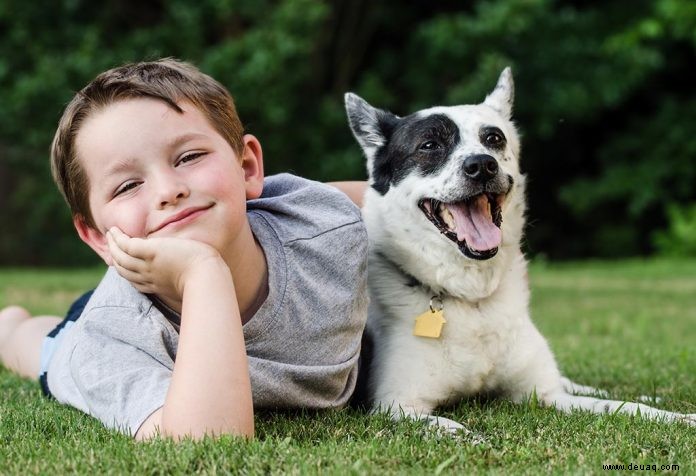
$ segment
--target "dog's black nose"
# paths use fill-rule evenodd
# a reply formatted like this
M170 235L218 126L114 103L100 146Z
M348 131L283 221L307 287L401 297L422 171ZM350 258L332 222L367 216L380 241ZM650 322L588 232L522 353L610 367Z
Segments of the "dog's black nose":
M489 155L483 154L468 157L464 162L463 167L464 172L467 177L480 182L485 182L493 178L498 172L498 164L495 158Z

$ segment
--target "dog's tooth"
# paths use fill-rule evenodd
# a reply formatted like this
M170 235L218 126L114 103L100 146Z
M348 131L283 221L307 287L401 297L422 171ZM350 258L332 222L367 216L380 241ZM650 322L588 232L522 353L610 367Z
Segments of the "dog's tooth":
M452 214L447 207L443 205L441 208L440 215L446 225L447 225L450 230L454 230L455 228L455 223L454 218Z

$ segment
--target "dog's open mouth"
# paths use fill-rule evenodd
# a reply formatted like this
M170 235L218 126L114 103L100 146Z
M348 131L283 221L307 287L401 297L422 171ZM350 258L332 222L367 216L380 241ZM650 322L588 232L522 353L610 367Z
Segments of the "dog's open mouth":
M426 198L419 201L418 205L425 215L441 233L458 245L461 252L472 259L485 260L494 257L497 253L502 240L501 226L502 222L502 204L505 198L504 194L482 193L454 203L444 203L432 198Z

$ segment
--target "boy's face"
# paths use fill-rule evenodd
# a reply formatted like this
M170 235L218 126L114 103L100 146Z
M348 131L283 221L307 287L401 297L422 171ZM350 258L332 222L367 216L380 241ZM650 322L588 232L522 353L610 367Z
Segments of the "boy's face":
M186 102L178 104L184 112L180 113L161 101L145 98L121 100L93 114L85 121L76 138L77 153L89 181L89 202L96 229L86 226L79 217L74 221L80 237L110 265L110 256L105 236L106 230L115 226L131 237L177 237L197 240L213 246L223 257L235 252L240 231L246 223L246 200L259 197L262 188L263 172L260 144L252 135L244 136L244 153L239 157L196 107Z

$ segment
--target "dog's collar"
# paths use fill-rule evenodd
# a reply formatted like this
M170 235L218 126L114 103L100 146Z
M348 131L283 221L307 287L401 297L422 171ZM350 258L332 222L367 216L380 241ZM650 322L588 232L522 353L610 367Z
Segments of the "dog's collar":
M378 256L393 267L406 278L406 286L412 288L420 287L430 297L428 307L430 309L415 317L415 324L413 330L413 335L422 338L430 338L439 339L441 336L443 325L447 322L444 316L444 298L442 293L434 292L431 287L426 285L414 276L407 272L400 266L381 252L376 252Z
M427 294L431 296L431 300L436 299L443 301L444 297L442 292L436 292L429 286L425 284L414 276L407 272L397 263L390 259L382 252L375 253L382 259L390 264L402 274L406 279L405 286L412 288L420 288Z

